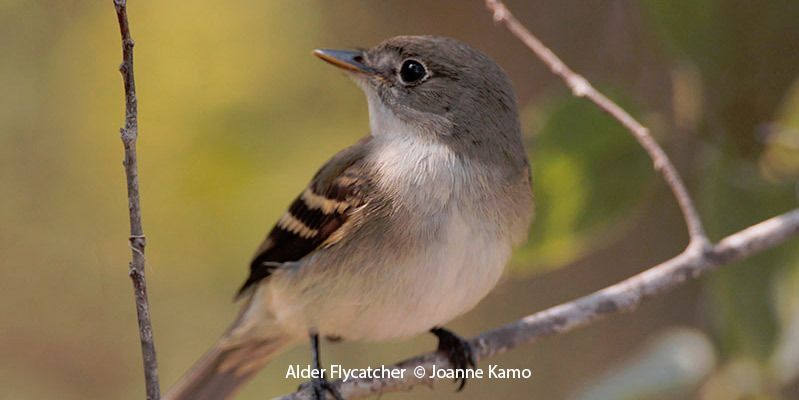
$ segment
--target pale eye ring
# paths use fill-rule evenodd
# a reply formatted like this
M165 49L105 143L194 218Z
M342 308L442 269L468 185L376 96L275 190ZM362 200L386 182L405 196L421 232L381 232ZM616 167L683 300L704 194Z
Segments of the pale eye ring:
M428 75L427 69L425 67L421 62L414 59L407 59L402 62L402 64L400 68L398 74L402 82L406 84L412 84L417 83L425 79Z

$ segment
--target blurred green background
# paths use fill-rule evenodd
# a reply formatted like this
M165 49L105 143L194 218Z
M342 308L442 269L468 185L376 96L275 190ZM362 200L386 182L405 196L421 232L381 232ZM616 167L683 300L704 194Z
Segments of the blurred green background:
M519 250L508 277L482 305L449 326L468 336L618 281L679 252L686 243L685 229L672 197L630 135L590 105L575 99L521 44L493 22L480 1L219 1L130 0L129 11L136 47L136 73L140 105L140 169L151 305L163 389L168 388L222 332L238 310L230 298L245 277L250 256L271 225L326 158L368 132L363 94L341 74L310 55L315 47L368 47L397 34L437 34L455 37L484 50L508 71L517 89L533 166L538 216L528 245ZM117 68L122 56L112 1L0 0L0 371L0 399L143 399L142 373L131 286L127 276L127 211L119 128L123 121L122 83ZM799 1L690 0L516 0L508 6L561 57L647 124L683 173L714 240L797 205L799 169ZM385 398L536 399L799 399L799 247L796 240L760 256L726 268L651 302L634 314L618 316L573 333L550 338L481 364L534 370L530 380L474 380L458 395L447 381ZM425 335L406 342L385 344L349 343L323 346L323 360L355 367L390 363L433 348L434 337ZM308 346L299 346L277 359L242 392L241 399L265 399L294 390L300 381L282 379L288 363L308 364Z

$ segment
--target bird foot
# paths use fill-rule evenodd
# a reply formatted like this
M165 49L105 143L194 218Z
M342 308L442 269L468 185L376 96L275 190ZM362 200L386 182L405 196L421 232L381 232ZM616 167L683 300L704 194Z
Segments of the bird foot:
M315 400L324 400L327 398L326 393L328 393L336 400L344 400L336 385L328 381L324 378L315 378L300 385L299 389L301 390L310 386L313 391Z
M450 331L443 328L433 328L430 332L434 334L438 339L438 345L437 350L447 356L453 368L460 370L471 369L476 368L476 361L472 347L467 340ZM466 381L465 377L461 378L456 378L454 382L461 381L456 391L461 391L465 385Z

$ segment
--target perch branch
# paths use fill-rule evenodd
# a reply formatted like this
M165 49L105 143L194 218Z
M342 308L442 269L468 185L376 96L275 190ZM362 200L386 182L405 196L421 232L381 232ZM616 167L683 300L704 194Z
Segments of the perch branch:
M503 353L521 345L533 343L542 338L571 331L611 315L633 311L643 302L666 292L691 279L696 278L720 266L744 259L771 248L799 235L799 208L751 226L723 239L717 244L709 246L704 252L684 252L641 273L591 294L528 316L506 325L474 337L470 341L478 361ZM350 379L346 382L337 381L332 382L346 399L356 399L389 392L405 391L422 384L432 385L433 381L428 378L417 379L412 372L419 366L425 368L426 377L431 373L433 365L443 368L451 367L447 357L434 351L401 362L389 368L400 368L405 370L404 379ZM281 400L313 400L313 392L309 388L277 398Z
M129 275L133 283L146 386L146 396L148 400L158 400L160 396L156 356L151 323L145 276L145 238L142 227L136 145L138 133L137 112L137 101L133 65L133 52L134 42L131 37L126 8L126 0L113 0L119 24L122 42L123 60L119 68L123 78L125 95L125 123L120 132L125 152L124 164L126 176L130 225L129 245L132 252L129 268Z
M486 5L492 13L495 21L504 24L509 31L522 42L543 62L548 66L552 73L560 77L571 90L574 96L587 98L603 111L613 117L629 130L653 161L655 170L661 173L676 199L683 215L690 237L689 247L706 248L710 244L695 206L678 172L666 154L650 134L649 130L623 109L596 89L583 77L572 70L557 56L515 18L501 0L486 0Z

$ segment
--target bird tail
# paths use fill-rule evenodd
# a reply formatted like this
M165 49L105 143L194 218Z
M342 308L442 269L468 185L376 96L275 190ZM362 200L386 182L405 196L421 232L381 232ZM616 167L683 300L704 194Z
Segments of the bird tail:
M239 326L244 318L240 318L233 326L161 399L166 400L222 400L231 398L239 389L263 367L281 350L291 343L291 337L282 333L278 330L272 329L266 331L271 333L256 335L241 334L241 330L250 331Z

